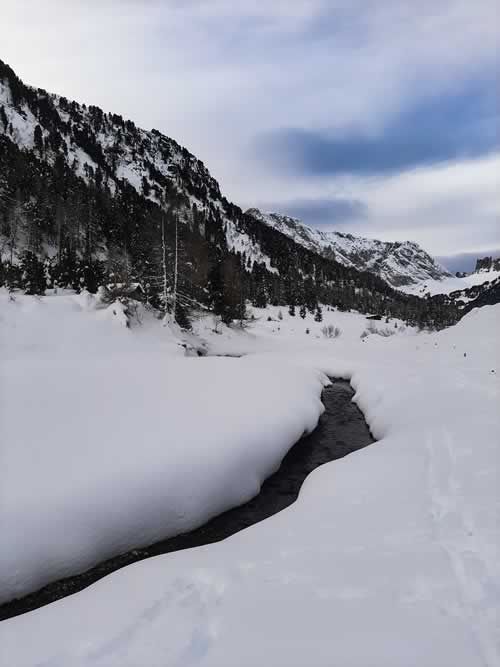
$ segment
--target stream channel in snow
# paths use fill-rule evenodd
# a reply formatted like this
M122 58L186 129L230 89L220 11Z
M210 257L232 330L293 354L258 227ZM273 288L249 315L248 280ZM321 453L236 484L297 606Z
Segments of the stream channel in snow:
M145 558L217 542L273 515L292 504L296 499L304 479L317 467L362 448L374 442L363 415L352 399L354 393L348 381L331 378L332 384L324 389L322 396L325 409L316 429L293 446L283 460L279 469L264 482L258 495L248 502L218 515L202 526L189 532L156 543L148 547L131 551L103 562L83 573L50 583L41 589L22 598L11 601L0 606L0 621L35 609L82 590L99 579L118 569Z

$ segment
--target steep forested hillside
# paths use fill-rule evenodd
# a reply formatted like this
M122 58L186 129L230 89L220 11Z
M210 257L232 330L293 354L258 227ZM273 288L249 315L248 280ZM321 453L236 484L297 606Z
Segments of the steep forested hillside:
M456 320L457 310L444 296L423 300L396 292L379 277L321 255L244 212L221 195L220 188L201 161L157 130L145 131L120 116L24 85L10 68L0 60L0 282L35 294L57 285L93 291L101 284L128 285L135 282L144 298L157 307L173 310L182 323L191 308L211 308L226 321L243 317L247 299L259 307L269 302L316 309L318 301L344 309L353 308L383 315L397 315L412 322L434 326L448 325Z

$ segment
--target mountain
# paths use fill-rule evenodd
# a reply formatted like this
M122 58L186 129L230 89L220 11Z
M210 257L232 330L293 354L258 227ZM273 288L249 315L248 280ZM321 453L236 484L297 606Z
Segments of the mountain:
M24 84L9 66L0 61L0 285L36 294L58 286L95 291L99 285L127 285L137 283L147 302L160 309L174 311L176 318L186 323L190 311L208 308L225 321L243 318L247 300L260 307L270 303L285 305L305 305L313 311L319 302L338 308L398 317L423 325L442 326L455 322L458 316L456 309L441 297L425 300L396 291L374 272L363 271L367 266L321 251L248 214L222 195L219 185L202 162L175 141L155 129L148 131L117 115Z
M485 273L493 271L500 272L500 257L494 258L490 256L485 256L487 257L477 259L474 273Z
M458 283L462 282L464 285L448 292L449 297L455 304L459 311L464 314L475 308L487 305L493 305L500 302L500 257L495 258L491 256L482 257L477 259L475 269L472 273L464 275L461 279L456 281Z
M470 296L481 291L479 288L484 285L485 290L488 290L491 285L496 279L500 277L500 258L485 257L476 260L476 266L475 270L469 273L463 272L458 272L452 276L436 279L431 279L420 282L416 284L400 286L398 289L408 294L413 294L425 298L428 296L443 295L449 295L453 298L458 295L463 294L468 303Z
M459 311L464 314L475 308L500 303L500 277L496 271L492 273L492 279L461 290L457 290L449 294L449 298L454 302Z
M203 163L174 141L154 129L148 132L139 128L130 120L125 121L120 115L105 113L97 107L70 101L63 97L24 85L9 67L0 61L0 131L21 149L32 152L39 159L55 166L58 159L87 184L101 188L117 197L131 188L141 197L164 208L169 206L176 196L183 198L183 205L191 207L197 203L201 208L213 202L221 209L227 208L228 203L221 195L218 183L210 174ZM238 235L230 220L226 220L228 247L247 251L253 260L269 265L269 258L263 256L252 242L239 231Z
M387 242L355 236L334 231L320 231L309 227L296 218L275 213L264 213L254 207L246 212L256 219L285 234L301 245L328 258L334 259L346 266L353 267L361 271L371 271L394 287L414 284L431 279L438 279L450 276L449 272L439 264L416 243L410 241L400 242Z

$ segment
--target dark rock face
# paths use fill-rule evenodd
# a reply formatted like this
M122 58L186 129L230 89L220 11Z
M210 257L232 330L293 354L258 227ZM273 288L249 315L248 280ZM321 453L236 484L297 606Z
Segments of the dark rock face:
M476 262L475 272L486 271L500 271L500 257L496 258L486 256L486 257L482 258L478 258Z
M475 272L477 272L485 270L489 271L491 269L492 261L492 257L483 257L485 258L481 258L477 259L476 263Z

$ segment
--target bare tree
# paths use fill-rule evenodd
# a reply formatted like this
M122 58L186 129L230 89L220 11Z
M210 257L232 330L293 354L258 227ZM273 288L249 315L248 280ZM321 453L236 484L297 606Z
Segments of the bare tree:
M175 214L175 244L174 267L174 286L172 304L173 302L173 314L174 322L176 319L177 298L178 278L178 229L179 219L178 214Z
M163 293L162 291L163 304L165 308L167 307L168 293L168 287L167 264L167 252L165 234L165 216L162 216L161 221L162 245L162 259L163 281Z

